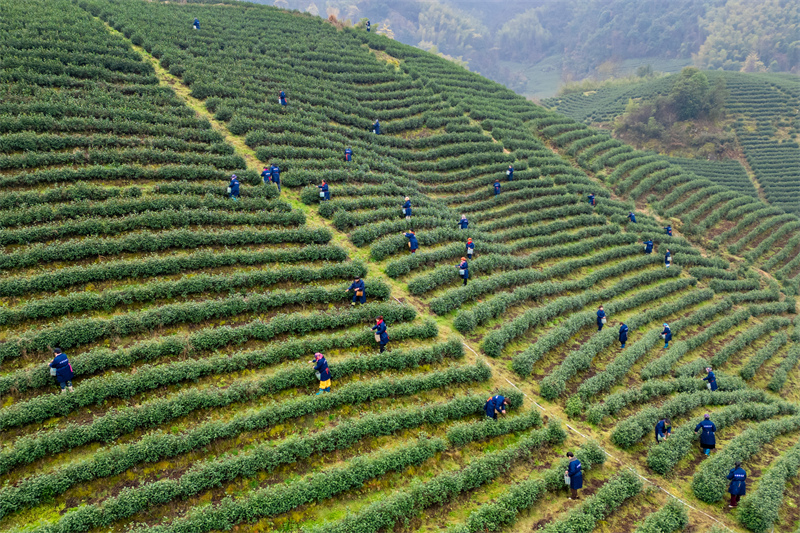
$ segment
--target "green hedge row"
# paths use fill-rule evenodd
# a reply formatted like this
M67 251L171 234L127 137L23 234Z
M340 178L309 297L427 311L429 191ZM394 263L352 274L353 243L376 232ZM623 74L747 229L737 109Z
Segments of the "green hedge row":
M745 461L779 436L800 429L800 415L792 417L766 421L745 430L729 442L725 448L715 454L711 459L700 464L698 471L694 474L692 482L692 489L695 496L706 503L713 503L722 499L728 486L726 475L736 461Z
M0 200L0 209L6 210L17 209L51 203L66 204L64 208L68 209L73 206L86 205L85 201L93 201L114 200L118 198L141 198L143 189L135 186L129 187L103 187L86 183L79 182L71 186L49 188L43 191L5 191ZM55 208L44 206L44 208L58 213L62 206ZM20 211L22 217L26 211ZM35 214L39 210L33 210Z
M287 512L301 505L321 502L345 491L358 488L371 479L381 476L389 472L401 472L411 466L423 463L446 449L445 441L439 439L422 436L413 444L404 443L389 450L356 457L343 465L328 468L319 473L311 474L291 483L278 484L254 490L235 498L228 496L218 504L196 508L190 513L167 524L149 527L143 526L130 530L139 533L146 531L154 533L204 533L216 530L229 530L240 523ZM80 519L76 516L69 525ZM71 526L68 531L76 531Z
M305 224L305 216L300 210L287 213L264 212L252 213L202 209L198 210L164 211L156 213L135 214L113 219L87 219L62 222L25 228L4 230L0 236L0 245L22 245L77 236L119 235L139 230L157 231L196 226L208 226L217 227L250 225L255 226L276 225L289 227Z
M552 331L538 338L536 342L513 358L512 367L520 376L527 377L530 373L534 364L551 349L567 341L582 328L596 322L596 314L591 311L574 314ZM692 278L684 278L668 282L656 288L640 292L624 300L608 304L612 307L607 307L609 313L623 311L650 301L654 301L661 298L666 294L681 290L697 282ZM713 293L709 291L695 291L691 293L707 299L713 297ZM687 295L687 302L693 300L694 296Z
M161 425L198 409L219 407L250 399L245 393L253 388L241 383L221 390L188 390L168 398L160 399L135 407L129 407L113 410L87 424L71 424L62 428L17 439L14 447L0 455L2 470L7 471L14 465L28 463L45 454L53 454L95 442L111 442L128 433ZM207 440L237 435L243 432L266 427L308 414L322 412L339 406L422 392L455 384L485 381L491 377L491 370L485 363L472 366L454 366L443 370L412 376L353 382L337 389L335 393L273 402L264 408L254 412L239 415L227 421L212 421L196 426L187 432L172 438L202 447ZM137 453L146 453L148 439L142 446ZM174 447L181 443L163 441ZM152 438L162 439L157 432Z
M698 440L698 435L695 431L695 422L687 421L687 423L673 431L672 435L665 441L651 446L648 452L647 459L648 466L656 472L662 475L669 473L690 450L694 441ZM734 405L715 411L713 415L713 420L718 432L742 420L765 420L783 414L797 414L797 409L794 405L784 402L776 403L745 403Z
M501 494L493 501L486 503L470 513L465 524L453 526L448 529L447 533L480 533L500 531L504 528L515 523L520 513L534 505L547 492L555 492L564 488L564 473L568 465L568 459L559 459L552 467L545 471L541 478L531 479L512 485L509 490ZM580 460L584 471L588 471L594 466L603 464L606 459L605 454L594 441L588 441L575 451L576 458Z
M113 289L100 292L73 292L66 296L53 296L36 300L30 300L22 306L0 308L0 325L14 324L30 320L35 320L92 310L112 310L118 306L195 295L208 295L216 293L237 292L287 282L294 282L306 284L316 281L367 276L366 266L360 262L348 262L338 264L326 265L318 269L298 267L246 271L239 273L228 274L185 276L177 281L157 281L138 285L125 289ZM383 283L379 281L378 286L383 287Z
M652 407L646 408L617 424L612 431L611 439L614 444L623 448L628 448L636 444L645 435L652 431L658 420L665 417L672 418L690 411L698 407L712 405L729 405L747 402L765 402L768 398L764 391L747 389L728 392L718 390L713 392L708 390L680 394L669 400L659 407Z
M517 303L540 298L544 296L574 290L583 291L575 297L577 302L582 298L585 305L592 301L607 300L628 290L667 278L680 276L680 268L668 269L648 270L621 280L611 287L598 291L588 290L600 281L635 268L634 264L640 263L651 265L651 261L638 258L610 266L596 271L581 280L562 282L547 281L542 283L515 288L513 292L508 293L502 292L465 310L460 310L453 324L459 332L466 333L492 319L503 315L509 307ZM540 309L557 304L554 300Z
M636 472L631 469L622 472L611 478L604 484L580 506L570 509L565 517L549 522L541 529L542 533L589 533L594 530L598 522L602 521L629 499L639 494L642 489L642 482Z
M563 442L567 436L559 422L555 421L549 424L547 428L534 431L524 437L516 444L504 449L486 454L474 460L465 467L454 472L445 472L426 482L413 484L408 490L395 492L381 501L367 506L356 513L334 522L311 528L303 528L303 533L372 533L384 530L391 530L399 522L407 521L425 509L435 505L442 505L464 492L470 491L492 481L512 467L516 463L528 457L535 450ZM511 431L501 431L502 421L479 423L481 427L490 427L498 434L505 434Z
M138 279L161 276L180 274L187 271L234 266L252 266L270 263L309 263L317 261L330 261L339 262L348 260L347 252L342 247L326 245L311 245L298 248L274 249L253 251L241 250L205 250L179 255L143 257L135 260L123 260L97 264L70 266L41 274L12 276L0 280L0 296L19 296L34 292L53 292L83 284L122 280L132 278Z
M154 212L193 209L223 210L236 212L269 211L283 212L287 213L291 212L291 205L281 200L270 200L263 198L241 198L237 203L224 198L179 195L167 195L163 196L150 196L143 198L125 199L113 198L99 202L92 202L84 200L61 204L56 207L49 205L29 205L19 209L20 203L25 204L23 199L13 209L0 212L0 225L9 228L16 226L83 218L84 217L116 217L144 213L154 214Z
M781 332L774 336L767 345L756 352L745 364L740 371L740 375L743 379L748 380L752 379L765 362L777 353L780 348L788 342L788 338L785 332Z
M689 525L689 518L686 506L681 502L674 498L670 497L669 501L656 511L646 517L644 521L638 526L634 533L672 533L683 530Z
M629 405L643 403L655 397L664 396L679 392L699 392L707 390L706 382L698 379L685 377L666 381L657 380L649 381L637 388L626 390L607 396L603 403L593 404L586 412L588 421L598 425L606 416L614 415ZM718 375L717 379L719 390L726 391L742 390L747 388L746 383L738 377Z
M738 509L737 517L742 525L752 531L763 533L771 529L779 517L779 510L783 502L785 490L791 479L796 477L800 468L800 442L782 454L761 478L755 490L751 490L742 500Z
M582 268L599 265L611 260L634 255L639 249L638 245L619 246L590 256L562 262L540 270L533 266L549 258L583 255L599 248L625 243L628 239L625 234L615 234L587 240L571 245L555 246L521 257L502 255L479 256L470 263L470 274L489 273L499 269L507 269L512 271L475 280L468 285L448 290L442 295L431 300L431 307L434 312L441 315L458 308L466 302L501 288L544 281L554 277L560 277ZM433 290L437 287L458 277L458 269L454 267L441 267L429 274L412 279L408 284L410 292L415 295L420 295Z
M0 488L0 517L38 504L63 492L77 484L120 473L142 462L142 449L134 445L125 452L115 456L108 453L92 457L90 462L84 461L71 467L62 468L52 474L43 474L22 479L12 487ZM336 380L355 373L410 368L440 362L445 357L457 358L463 356L463 347L458 339L432 348L402 351L396 350L380 357L356 357L331 365L331 372ZM303 366L282 371L255 384L258 391L253 393L253 397L273 393L286 388L308 386L315 381L314 371L307 364ZM174 456L176 451L169 438L160 440L148 440L147 452L148 462ZM456 442L461 438L465 444L476 431L465 430L455 434ZM515 431L526 429L537 421L531 420L526 427L518 421ZM191 450L184 441L178 453L185 453ZM204 441L211 437L205 435Z
M650 379L669 374L674 365L685 355L717 335L722 334L748 319L751 315L750 309L743 309L717 320L698 334L683 340L675 341L667 351L644 367L641 372L642 379ZM732 309L732 302L728 299L723 300L700 309L686 320L686 325L697 325L718 315Z
M168 304L151 309L131 312L106 318L65 319L50 328L31 328L19 336L8 340L0 346L0 362L6 359L48 350L51 345L69 348L85 345L107 337L122 337L141 332L152 331L162 326L186 323L197 323L212 319L226 318L247 313L261 313L275 308L293 304L314 304L340 302L350 298L341 286L334 290L315 288L292 291L271 291L265 294L251 293L214 300ZM386 314L381 311L387 308L386 304L371 304L343 313L325 313L318 312L308 316L279 314L270 321L270 327L278 333L302 333L313 330L340 327ZM387 299L390 295L390 287L381 281L371 281L370 294L373 299Z
M240 230L198 231L182 229L153 233L141 233L125 235L119 238L88 237L83 239L51 244L38 244L0 256L0 269L4 270L28 267L43 263L76 261L99 256L112 256L128 253L140 253L160 251L176 248L189 249L204 246L223 246L294 243L311 244L327 244L332 238L331 232L325 228L315 229L302 228L286 230Z
M772 379L768 385L769 389L774 392L779 392L784 386L788 378L788 374L795 368L800 360L800 346L793 344L790 348L786 357L779 366L777 370L774 371Z
M581 345L579 349L570 352L556 369L555 369L540 382L540 394L547 399L553 400L566 390L566 382L573 377L580 371L590 368L593 360L602 350L607 348L617 341L619 335L617 329L612 327L599 332ZM661 320L688 307L709 299L713 296L713 292L700 290L691 292L675 302L663 304L657 308L648 310L631 318L628 323L630 329L635 330L654 320ZM613 302L608 305L609 315L652 301L652 298L645 298L640 293L620 302ZM730 302L723 302L728 305L719 305L703 308L693 316L693 320L688 323L697 323L708 317L730 308Z
M153 361L163 357L170 357L179 355L194 356L228 346L242 344L250 340L270 340L274 336L264 322L257 320L241 326L210 327L195 331L185 336L168 336L135 344L131 347L112 350L105 347L98 347L77 355L70 356L70 362L76 376L84 376L110 369L130 367L135 363ZM311 353L344 348L349 349L373 345L374 333L368 330L337 335L325 334L294 340L274 342L266 349L248 353L267 364L273 364L306 356ZM19 392L54 385L46 363L36 366L7 373L0 377L0 393L5 393L13 388ZM409 339L429 339L438 336L438 328L433 320L429 319L419 324L406 324L394 322L391 332L394 342Z
M0 428L6 429L45 420L55 415L64 416L84 406L96 404L110 398L128 398L149 390L196 380L206 376L264 367L272 362L272 357L260 357L260 352L241 352L231 355L221 355L200 359L173 362L155 366L145 365L137 368L135 373L115 373L86 380L76 392L65 400L56 395L42 395L27 401L17 403L0 413ZM394 350L380 356L357 356L330 364L331 374L338 380L354 374L413 368L441 362L446 358L461 358L464 353L463 345L459 339L452 339L448 342L423 348L404 350ZM268 377L252 382L253 391L248 394L254 397L272 394L285 389L307 387L316 383L314 371L307 365L302 364L280 369Z

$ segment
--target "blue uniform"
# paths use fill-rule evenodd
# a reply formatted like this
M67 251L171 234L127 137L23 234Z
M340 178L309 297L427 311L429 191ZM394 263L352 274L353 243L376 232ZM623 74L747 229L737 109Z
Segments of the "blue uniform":
M509 166L509 167L506 173L508 178L508 181L513 181L513 176L514 170L512 166Z
M652 253L653 249L653 240L649 240L644 242L645 246L645 253L650 254Z
M417 239L415 235L411 233L404 233L405 237L409 239L410 249L413 252L417 250L418 248L418 243Z
M270 168L270 175L273 183L277 185L279 192L281 191L280 176L280 167L274 164Z
M590 194L589 196L588 194L588 201L590 205L595 206L595 196L594 194Z
M352 303L358 302L362 304L366 303L366 297L365 284L363 280L359 279L358 281L354 281L348 289L348 291L353 291ZM362 296L359 297L357 294L358 290L362 292Z
M671 254L669 251L665 253L665 266L668 267L671 265Z
M629 213L628 218L632 223L636 223L635 213Z
M237 178L233 177L229 183L230 191L230 198L238 198L240 195L240 183Z
M287 104L286 96L284 91L280 91L279 97L279 101L280 105L284 106L288 105Z
M317 361L314 370L320 373L320 381L326 381L331 379L331 376L327 361L323 356L322 358Z
M709 390L716 391L718 388L714 372L712 370L710 373L709 371L707 376L703 378L704 381L708 381L709 385L711 386Z
M582 467L580 460L574 459L569 463L568 470L568 474L570 478L570 489L574 490L581 489L583 484Z
M661 334L664 336L665 343L665 347L667 347L669 342L672 340L672 334L670 329L669 326L665 326L664 329Z
M346 148L344 154L345 160L346 162L350 162L352 159L352 151L350 148Z
M468 263L465 259L465 261L462 261L459 265L459 270L463 270L465 274L460 274L461 278L465 280L469 278L469 274Z
M404 213L406 217L410 217L412 213L412 208L410 199L403 204L403 209L405 209Z
M200 23L198 18L195 18L193 24L194 29L200 29Z
M378 135L380 134L380 125L378 120L377 119L373 125L373 132Z
M701 447L705 449L710 449L715 447L715 435L716 427L714 423L707 419L696 425L695 432L701 431L700 440Z
M746 493L746 473L743 468L739 467L730 470L729 474L727 475L727 479L732 481L727 492L735 496L744 496Z
M628 333L629 329L627 325L623 323L620 327L619 332L619 340L621 344L622 347L624 348L628 338Z
M597 321L598 331L602 331L603 325L602 319L606 317L604 310L598 310L597 313Z
M370 32L371 25L369 20L368 22L367 20L366 25L366 31L369 32Z
M503 404L505 400L504 396L500 395L496 395L488 399L484 407L485 414L489 418L496 419L497 415L496 412L501 412L504 408Z
M496 197L499 194L501 190L501 186L499 182L495 182L493 186L494 188L494 193Z
M469 242L467 243L466 244L466 252L468 256L472 256L474 252L474 242Z
M671 226L668 226L664 228L666 233L668 236L672 236L672 230Z
M330 195L329 188L327 183L318 186L318 189L319 187L321 193L323 193L323 200L330 200Z
M56 370L56 379L63 389L65 384L71 386L71 380L73 379L74 375L71 365L65 353L60 353L54 357L53 361L48 366Z
M461 230L462 229L463 230L468 228L468 224L469 224L468 220L465 218L461 218L458 224Z
M655 429L655 434L656 442L658 442L662 439L671 434L671 426L667 426L666 421L662 419L656 424Z
M389 339L387 331L387 327L384 321L381 321L370 329L374 330L380 337L379 344L383 347L388 343Z
M262 171L261 176L265 184L270 182L271 180L271 173L270 169L265 169Z

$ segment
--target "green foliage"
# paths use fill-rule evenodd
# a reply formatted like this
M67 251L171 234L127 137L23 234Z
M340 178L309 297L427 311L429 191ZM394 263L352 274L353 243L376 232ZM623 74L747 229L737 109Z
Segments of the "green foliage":
M644 521L636 528L635 533L671 533L684 529L688 526L689 520L688 513L685 504L679 501L674 498L670 497L666 505L646 517Z

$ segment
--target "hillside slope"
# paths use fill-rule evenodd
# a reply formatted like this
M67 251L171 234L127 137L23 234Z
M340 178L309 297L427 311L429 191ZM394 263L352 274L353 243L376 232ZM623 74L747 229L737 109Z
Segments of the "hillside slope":
M506 89L428 54L364 32L338 29L320 19L257 5L98 0L0 2L3 53L2 154L3 279L0 468L10 481L0 491L0 528L42 532L132 531L452 531L592 531L653 531L653 524L689 524L693 531L796 526L798 498L772 465L796 460L800 402L795 304L768 275L744 265L741 254L777 258L785 232L771 241L754 235L723 259L679 234L664 235L665 219L640 200L654 186L671 183L658 205L705 206L671 181L641 179L663 161L634 172L610 154L638 153L572 120L531 104ZM56 342L67 350L76 373L75 392L58 395L42 361ZM734 459L746 461L752 481L741 511L725 513L724 478ZM718 423L718 453L704 462L692 447L693 427L707 410ZM587 469L582 501L564 502L565 451L575 450ZM307 361L316 350L326 353L334 377L332 393L315 396L317 381ZM513 410L497 423L481 421L485 398L499 392L510 398ZM344 290L355 275L365 277L369 304L351 308ZM713 233L729 226L711 203L692 218ZM389 325L389 350L380 355L368 328L380 314ZM477 244L468 284L462 285L457 269L468 236ZM672 418L676 436L666 444L652 444L653 425L664 415ZM281 166L282 194L257 176L271 162ZM226 176L234 171L244 179L239 201L225 199ZM708 363L716 367L720 391L708 392L700 377ZM616 343L618 320L631 326L625 351ZM415 230L421 249L409 255L402 231ZM670 322L676 340L662 350L661 323ZM595 309L602 303L612 320L598 333ZM325 178L333 199L320 203L317 186ZM414 208L409 222L399 212L406 195ZM657 254L641 253L646 238L656 240ZM674 265L664 269L663 251L670 248ZM737 194L731 205L745 205L754 198ZM287 91L289 106L277 104L280 90ZM342 160L346 146L353 147L353 162ZM598 195L596 208L585 200L589 191ZM368 132L377 117L383 134ZM636 207L636 225L625 218Z

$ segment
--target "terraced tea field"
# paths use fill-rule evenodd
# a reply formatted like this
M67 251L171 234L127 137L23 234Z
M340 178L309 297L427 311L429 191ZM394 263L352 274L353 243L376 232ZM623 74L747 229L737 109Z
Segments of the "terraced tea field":
M0 215L2 222L0 336L0 473L0 530L44 533L265 531L340 532L631 531L794 531L799 524L796 474L800 455L800 338L794 298L799 265L796 220L735 187L726 188L526 101L504 88L425 52L362 31L338 28L320 19L255 4L121 0L0 0L2 66ZM60 393L46 366L56 344L68 354L75 373L74 392ZM727 509L725 477L736 459L746 463L749 492L736 511ZM706 411L717 424L717 450L703 461L692 431ZM585 479L580 500L568 500L564 480L568 450L582 461ZM321 394L309 358L321 351L330 363L333 391ZM509 414L485 421L484 402L496 393L509 399ZM368 303L351 307L349 286L355 276L364 278ZM388 349L381 354L370 329L381 315L388 326ZM673 437L655 445L652 428L663 416L672 418ZM466 284L458 273L468 237L476 245ZM282 191L261 179L261 170L274 164L281 168ZM241 182L240 199L230 199L225 188L234 172ZM707 391L704 367L715 368L719 390ZM620 349L617 330L623 320L631 330L625 350ZM594 311L602 304L610 320L599 332ZM665 350L659 334L667 321L675 337ZM409 254L407 233L413 232L420 248ZM400 212L407 196L413 208L409 220ZM647 239L655 241L655 254L642 253ZM319 199L324 178L331 200Z

